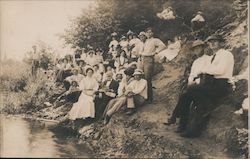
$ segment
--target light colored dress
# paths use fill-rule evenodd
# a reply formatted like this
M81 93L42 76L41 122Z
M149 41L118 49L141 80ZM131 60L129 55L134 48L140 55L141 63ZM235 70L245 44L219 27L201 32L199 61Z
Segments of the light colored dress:
M74 103L72 108L69 113L69 119L74 120L78 118L84 119L88 117L94 118L95 116L95 112L94 99L93 95L88 95L84 92L87 91L97 91L99 86L98 83L93 76L91 77L85 77L85 78L81 80L79 87L82 92L78 100L78 102Z

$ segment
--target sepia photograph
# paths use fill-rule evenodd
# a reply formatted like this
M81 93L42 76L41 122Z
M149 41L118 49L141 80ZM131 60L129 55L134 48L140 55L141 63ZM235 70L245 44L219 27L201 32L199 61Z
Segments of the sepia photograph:
M0 0L0 158L155 158L178 159L249 159L249 121L249 99L248 95L249 71L249 0Z

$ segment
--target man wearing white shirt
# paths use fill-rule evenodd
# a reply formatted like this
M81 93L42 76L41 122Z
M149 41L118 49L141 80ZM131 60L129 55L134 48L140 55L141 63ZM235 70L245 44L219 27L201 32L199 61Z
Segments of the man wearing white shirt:
M136 112L135 111L136 106L140 106L144 104L148 97L147 90L147 81L144 79L142 79L143 71L139 69L136 69L133 75L135 80L134 80L127 86L127 90L126 90L125 94L127 98L127 104L128 112L125 114L130 115L131 115Z
M208 55L204 53L205 44L204 42L200 40L195 40L192 45L191 50L195 57L196 58L192 64L188 79L187 88L191 87L195 85L198 85L200 82L199 74L200 74L203 68L207 67L210 62L211 56ZM180 112L181 112L185 109L185 105L184 104L180 104L181 102L179 102L176 106L173 112L171 117L169 118L167 123L165 123L163 124L169 125L173 124L176 122L176 118L179 118L180 116ZM182 127L179 127L177 131L181 131ZM181 97L180 100L181 101Z
M129 55L130 53L129 61L137 61L139 54L139 43L142 43L139 38L136 37L136 34L129 30L127 34L129 42L128 49L129 53L130 51Z
M156 38L153 37L153 33L152 28L148 28L146 32L147 39L144 42L142 39L143 44L140 52L140 56L142 57L142 65L141 67L145 75L145 79L147 80L148 88L148 102L151 103L153 102L153 95L152 80L154 69L155 62L154 57L154 55L159 53L161 51L166 48L166 46L160 39ZM144 36L141 31L141 35L139 36ZM141 40L141 37L140 38Z
M187 89L187 91L181 95L176 107L180 107L183 109L179 112L180 120L178 132L182 132L181 136L188 137L193 137L199 135L204 124L208 119L208 116L213 109L217 106L216 102L229 93L233 89L228 80L232 77L234 64L234 59L232 53L223 49L221 45L224 41L221 36L212 35L207 39L209 47L213 50L213 54L211 58L207 58L206 65L205 67L201 67L197 74L199 73L200 81L198 85L193 85Z

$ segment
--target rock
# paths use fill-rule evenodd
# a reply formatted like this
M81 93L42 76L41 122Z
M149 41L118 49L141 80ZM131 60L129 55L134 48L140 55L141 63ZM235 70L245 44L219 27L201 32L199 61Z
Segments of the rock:
M99 139L101 135L101 133L100 132L96 132L94 135L93 139L95 140L99 140Z
M85 126L79 130L79 134L82 134L80 135L86 138L89 138L92 132L94 132L94 130L93 125L87 125L89 126Z

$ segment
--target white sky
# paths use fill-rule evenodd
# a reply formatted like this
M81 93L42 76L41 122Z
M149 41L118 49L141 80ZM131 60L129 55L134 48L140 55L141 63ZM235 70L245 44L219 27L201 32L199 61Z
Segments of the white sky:
M93 0L84 0L80 1L66 0L55 0L51 1L47 0L20 0L16 1L10 0L0 0L0 45L2 57L6 53L7 57L17 60L22 60L26 51L31 50L32 45L38 40L41 40L49 44L56 49L61 50L63 42L55 35L58 33L63 33L64 31L70 23L69 19L76 16L80 14L82 9L89 7ZM65 49L59 52L63 53L63 54L69 50Z

